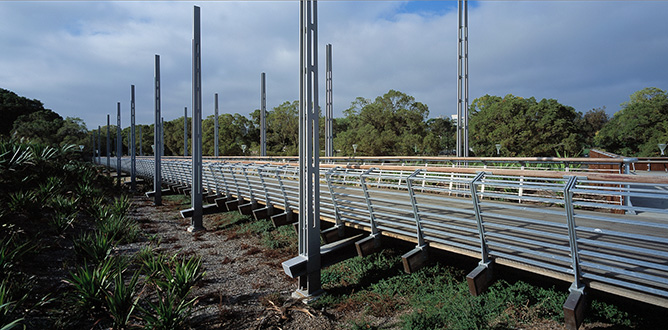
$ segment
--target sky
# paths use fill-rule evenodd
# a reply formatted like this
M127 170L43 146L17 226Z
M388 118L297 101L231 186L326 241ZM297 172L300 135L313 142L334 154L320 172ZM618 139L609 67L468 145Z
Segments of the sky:
M153 95L154 55L161 57L162 110L166 121L181 117L186 106L191 117L191 79L193 6L201 7L202 31L202 78L203 118L212 115L214 110L214 93L219 93L219 113L238 113L245 115L260 107L260 76L266 72L267 109L299 98L299 1L6 1L0 2L0 87L31 99L37 99L62 116L82 118L89 129L106 125L107 113L115 124L117 103L121 101L122 127L129 126L131 84L136 87L136 124L151 124L154 117ZM611 115L620 110L631 94L646 87L668 88L668 1L477 1L469 3L469 100L488 94L554 99L583 113L595 108L604 108ZM321 108L325 108L325 46L332 43L334 117L341 117L357 96L373 100L392 89L406 93L429 107L429 118L454 115L457 107L457 1L318 1L319 100Z

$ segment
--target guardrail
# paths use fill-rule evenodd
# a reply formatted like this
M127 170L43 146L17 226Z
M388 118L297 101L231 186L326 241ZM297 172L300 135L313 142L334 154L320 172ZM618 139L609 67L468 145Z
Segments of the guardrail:
M397 237L415 242L420 249L428 246L476 257L481 260L481 267L488 268L491 262L503 264L572 282L571 293L581 294L586 286L662 306L668 307L668 183L668 177L590 172L527 170L489 167L485 168L468 167L322 163L320 167L320 208L322 220L333 222L337 226L351 226L365 229L372 233ZM295 163L268 161L251 161L239 159L212 160L203 161L203 186L211 195L228 196L288 212L299 212L298 169ZM190 186L191 162L177 159L163 159L161 176L164 184ZM154 161L149 158L137 158L137 175L149 179L153 178ZM121 170L130 171L130 160L124 158ZM609 203L610 198L631 201L625 204Z

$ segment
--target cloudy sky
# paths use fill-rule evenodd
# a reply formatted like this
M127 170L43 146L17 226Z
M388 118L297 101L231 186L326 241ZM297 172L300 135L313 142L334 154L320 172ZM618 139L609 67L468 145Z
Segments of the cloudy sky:
M49 108L62 115L82 118L90 128L106 124L107 113L115 121L116 103L121 102L124 127L129 125L130 84L136 85L137 123L151 124L153 117L153 66L155 53L161 56L163 112L166 121L182 116L184 107L191 108L191 50L193 5L201 6L202 21L203 116L212 115L214 93L219 93L221 112L246 114L260 107L260 74L267 74L267 105L270 109L284 102L298 99L299 59L299 2L293 1L204 1L197 2L129 1L0 1L0 87L32 99L39 99ZM616 112L632 93L646 87L668 88L668 1L476 1L469 4L469 36L470 100L486 94L502 96L509 94L525 97L552 98L583 112L604 106L609 114ZM324 108L325 44L333 44L334 109L338 118L357 96L372 99L392 89L404 92L429 106L431 118L456 114L457 26L457 1L319 1L320 106Z

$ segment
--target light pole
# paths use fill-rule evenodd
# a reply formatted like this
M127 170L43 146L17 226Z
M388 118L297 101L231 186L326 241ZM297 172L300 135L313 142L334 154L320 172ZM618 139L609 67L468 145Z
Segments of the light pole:
M667 144L663 143L659 143L661 144L658 144L659 150L660 148L661 156L662 156L666 155L664 154L664 150L666 149Z
M495 146L497 151L497 155L500 155L500 152L501 144L496 144Z
M354 154L353 157L355 156L358 145L357 144L353 144L352 146L354 150Z
M245 152L247 148L248 147L244 144L241 145L242 151L245 157Z

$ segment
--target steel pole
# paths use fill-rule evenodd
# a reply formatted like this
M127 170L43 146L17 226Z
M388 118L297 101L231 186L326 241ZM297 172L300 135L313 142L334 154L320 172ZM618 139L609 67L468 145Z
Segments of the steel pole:
M155 57L154 86L154 106L155 112L154 121L155 119L154 128L154 150L153 148L154 156L155 169L154 176L154 205L161 205L162 196L161 195L162 188L161 187L162 178L161 171L161 162L162 138L161 105L160 78L160 56L156 54Z
M325 124L325 157L333 157L334 150L333 147L333 93L332 60L332 45L327 43L326 48L326 101Z
M117 144L116 148L117 158L117 184L119 188L121 184L121 160L122 152L121 119L121 104L119 101L117 104Z
M219 126L218 120L219 112L218 97L218 93L215 93L214 99L215 103L214 116L214 156L217 157L219 156L219 130L218 132Z
M110 155L111 151L110 134L110 116L111 115L107 114L107 128L106 147L107 164L107 168L108 174L110 171Z
M184 157L187 157L188 155L187 147L188 145L188 141L187 122L187 107L184 107L184 125L183 123L184 131Z
M200 7L194 5L194 19L192 49L193 53L192 74L192 110L193 114L192 123L192 179L191 202L193 210L191 225L187 230L191 232L203 230L202 207L202 144L201 119L201 53Z
M136 158L135 147L136 143L135 130L135 86L131 84L131 112L131 121L130 140L129 147L131 159L131 191L136 191Z
M101 128L102 127L98 126L97 135L97 163L100 164L101 164Z
M313 0L300 0L300 97L299 156L299 177L300 181L299 196L299 254L307 259L306 275L299 277L299 287L296 294L308 297L318 295L321 291L320 223L319 208L319 137L318 124L319 118L317 66L317 2Z
M261 144L260 156L266 156L266 149L267 145L266 136L266 91L265 74L264 71L261 75L261 104L260 115L261 137L261 141L260 146Z

